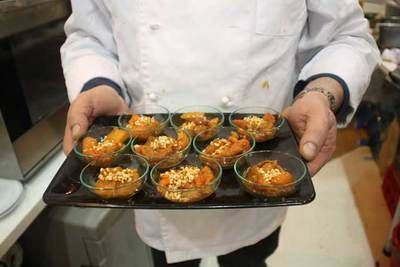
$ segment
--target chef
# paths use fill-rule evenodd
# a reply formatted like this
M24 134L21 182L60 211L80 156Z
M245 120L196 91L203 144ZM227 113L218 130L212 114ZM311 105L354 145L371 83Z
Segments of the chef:
M202 0L117 0L72 0L72 13L65 26L67 39L61 50L63 68L71 104L65 131L64 150L68 154L74 141L83 135L95 117L126 112L130 106L146 103L157 103L172 110L189 105L212 105L227 113L241 106L264 106L285 112L288 121L300 140L300 152L307 161L310 172L314 174L329 160L335 148L337 126L344 125L350 120L362 97L379 57L374 41L368 33L368 26L357 0ZM219 266L265 266L265 260L277 247L280 226L285 218L287 208L259 208L255 209L238 209L189 211L135 210L136 229L143 241L153 248L153 256L156 266L198 266L201 257L218 256Z

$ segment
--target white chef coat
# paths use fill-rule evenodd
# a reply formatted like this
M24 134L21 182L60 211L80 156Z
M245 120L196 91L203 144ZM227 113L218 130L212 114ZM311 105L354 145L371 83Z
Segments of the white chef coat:
M336 75L345 81L350 91L350 106L357 107L368 84L379 55L373 40L368 33L368 25L356 0L195 0L92 0L72 1L73 13L66 24L67 39L61 50L63 67L70 100L76 97L86 82L96 77L102 77L112 80L120 86L127 101L131 98L131 104L154 102L173 110L186 105L205 104L218 107L224 111L230 111L238 106L261 105L280 110L291 102L294 83L320 73L328 73ZM166 251L167 262L175 262L213 255L220 255L257 242L271 233L284 221L286 208L263 208L259 209L242 209L183 211L136 210L136 225L138 233L145 242L155 248ZM347 121L353 116L350 112Z

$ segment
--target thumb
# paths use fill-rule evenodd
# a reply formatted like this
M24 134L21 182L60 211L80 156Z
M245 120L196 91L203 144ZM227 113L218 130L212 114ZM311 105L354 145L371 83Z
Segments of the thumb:
M92 112L89 104L77 102L71 105L68 112L67 120L63 143L64 152L66 155L70 153L74 145L74 142L84 135L87 130L89 124L90 116Z
M75 141L77 140L85 134L88 128L89 125L90 115L85 115L88 114L78 107L79 108L72 109L71 114L68 119L68 123L70 128L71 134L72 139Z
M290 107L286 107L281 114L283 118L287 119L289 115L289 111Z
M300 153L305 159L309 161L314 159L317 155L323 146L328 135L329 127L329 115L322 112L315 112L315 113L308 115L306 121L306 126L305 131L303 135L300 140Z

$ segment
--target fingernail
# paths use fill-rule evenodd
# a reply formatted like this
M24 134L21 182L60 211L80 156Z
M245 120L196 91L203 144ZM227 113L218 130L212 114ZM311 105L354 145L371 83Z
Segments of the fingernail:
M77 124L73 126L72 131L72 136L74 140L75 138L75 140L79 138L80 129L80 125Z
M303 149L303 156L308 160L312 159L316 156L317 148L315 144L311 142L307 142L309 143L304 144Z

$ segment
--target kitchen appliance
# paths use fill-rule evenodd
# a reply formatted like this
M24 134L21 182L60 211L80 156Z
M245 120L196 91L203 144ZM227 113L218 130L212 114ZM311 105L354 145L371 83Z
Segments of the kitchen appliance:
M378 23L379 29L379 33L378 44L381 49L390 48L400 48L400 17L391 17L389 18L384 18L382 22Z
M45 267L49 266L66 267L84 266L109 267L130 267L134 266L143 267L153 267L151 249L141 241L134 228L134 215L132 211L120 209L84 209L72 207L70 208L54 208L45 210L32 224L22 236L20 242L24 251L24 266L30 266Z
M24 181L29 178L42 163L55 152L59 150L64 131L68 101L60 60L59 49L65 39L63 25L70 11L68 3L63 0L1 0L0 5L0 134L0 177Z
M0 219L6 216L17 207L19 203L22 198L24 189L22 183L16 180L6 179L1 179L0 177Z
M400 1L398 0L388 0L386 3L385 17L386 16L388 17L393 16L400 16Z

